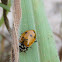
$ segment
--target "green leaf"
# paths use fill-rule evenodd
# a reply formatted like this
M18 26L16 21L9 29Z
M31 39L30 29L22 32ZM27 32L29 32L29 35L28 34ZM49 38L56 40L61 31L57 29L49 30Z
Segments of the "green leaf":
M32 0L32 4L34 16L35 23L37 35L37 39L39 47L39 48L40 62L60 62L59 59L57 52L55 43L51 29L46 16L44 15L46 14L44 10L46 10L44 8L43 1L42 0L38 1L40 0Z
M31 0L21 0L22 10L22 18L20 27L19 32L21 36L21 32L22 33L27 30L35 30L35 26L34 21L33 13ZM40 62L39 58L39 54L37 53L39 53L38 48L38 43L34 43L31 47L33 48L29 48L27 52L26 50L26 53L22 52L22 54L20 51L20 60L18 61L23 62ZM28 3L29 3L29 4L28 5Z
M0 27L4 22L4 20L3 15L0 21Z
M9 6L5 5L1 3L0 2L0 7L1 7L6 10L9 11L10 11L10 10Z
M31 46L33 48L28 48L28 52L27 50L26 53L22 52L19 53L19 62L60 62L59 59L56 49L55 43L51 29L48 23L48 21L45 15L46 14L44 10L45 10L44 7L43 1L41 0L21 0L22 14L22 18L20 26L19 33L21 36L21 32L22 33L27 30L33 30L31 29L36 30L37 40L38 41Z
M7 5L10 9L11 5L11 0L8 0L8 5Z

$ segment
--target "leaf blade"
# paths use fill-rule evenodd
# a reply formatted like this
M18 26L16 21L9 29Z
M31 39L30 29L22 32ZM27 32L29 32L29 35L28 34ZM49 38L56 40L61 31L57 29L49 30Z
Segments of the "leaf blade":
M33 29L36 30L37 37L37 41L39 42L33 44L32 47L32 49L28 48L30 49L25 53L20 53L19 57L20 56L19 60L20 58L20 62L59 62L59 60L55 45L54 38L53 40L53 35L50 27L46 17L45 14L43 2L42 0L25 0L27 1L23 0L21 1L22 9L22 18L20 28L20 32L19 32L21 36L21 32L22 33L27 30Z
M46 17L43 4L42 1L43 0L38 1L40 0L32 0L33 10L35 23L37 35L37 39L39 44L39 48L40 60L42 62L59 62L59 59L56 48L53 36L51 29ZM53 50L54 50L54 51L53 52Z
M32 7L31 0L25 0L27 1L23 0L21 1L22 9L22 18L20 27L19 31L20 29L20 36L21 34L22 33L27 30L35 30L34 20L33 16ZM32 46L32 48L29 48L27 52L26 50L26 53L21 52L23 53L20 52L20 56L19 60L20 58L19 62L40 62L39 58L38 49L38 44L36 43L35 42ZM29 2L29 6L28 4Z
M5 5L1 3L0 2L0 7L1 7L6 10L9 11L10 11L10 10L9 6Z

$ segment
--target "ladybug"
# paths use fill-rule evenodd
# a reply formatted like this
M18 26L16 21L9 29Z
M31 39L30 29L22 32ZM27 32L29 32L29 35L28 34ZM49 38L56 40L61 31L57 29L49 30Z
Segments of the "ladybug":
M34 30L28 30L23 33L22 34L20 37L19 42L19 48L21 52L26 52L24 51L28 50L29 47L35 42L36 42L36 34Z

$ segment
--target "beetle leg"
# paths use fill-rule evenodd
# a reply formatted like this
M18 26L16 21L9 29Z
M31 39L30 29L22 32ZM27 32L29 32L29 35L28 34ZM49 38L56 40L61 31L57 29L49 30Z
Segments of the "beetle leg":
M37 42L37 40L34 41Z
M31 46L30 48L32 48Z
M28 49L28 47L26 47L26 52Z

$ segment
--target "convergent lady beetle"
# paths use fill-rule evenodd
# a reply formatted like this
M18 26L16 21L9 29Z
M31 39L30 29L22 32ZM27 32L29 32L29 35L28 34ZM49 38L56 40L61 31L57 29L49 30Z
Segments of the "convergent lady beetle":
M34 30L28 30L23 33L22 34L20 37L19 43L19 47L21 52L25 52L27 49L28 51L28 49L36 40L36 34Z

